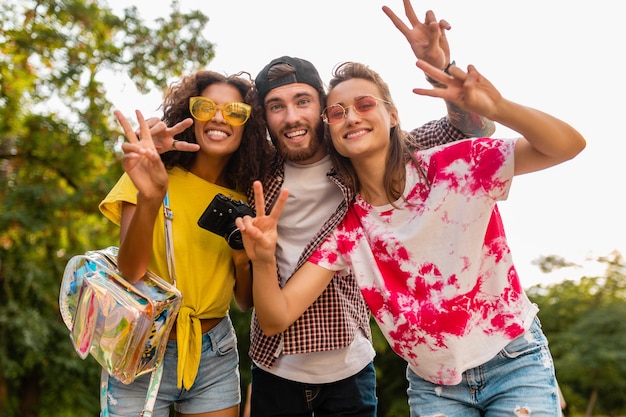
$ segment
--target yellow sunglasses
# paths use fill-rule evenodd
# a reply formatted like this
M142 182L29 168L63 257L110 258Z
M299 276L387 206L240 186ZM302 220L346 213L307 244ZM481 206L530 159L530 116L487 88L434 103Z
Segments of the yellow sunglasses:
M233 126L240 126L245 124L251 115L251 106L247 104L239 102L234 102L223 105L218 105L211 100L205 97L200 96L190 98L189 108L193 118L199 121L206 121L212 119L219 109L222 111L222 116L227 123Z

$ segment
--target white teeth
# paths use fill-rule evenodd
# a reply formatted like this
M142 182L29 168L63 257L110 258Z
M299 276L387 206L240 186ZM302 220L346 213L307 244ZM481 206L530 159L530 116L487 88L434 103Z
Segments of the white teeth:
M291 132L285 135L289 138L292 138L298 136L304 135L306 132L306 130L302 129L304 130L294 131L296 132Z
M361 130L359 131L350 133L346 135L346 139L349 139L353 137L359 136L367 132L366 130Z
M225 132L217 130L210 130L206 132L207 137L208 136L220 136L224 137L228 136Z

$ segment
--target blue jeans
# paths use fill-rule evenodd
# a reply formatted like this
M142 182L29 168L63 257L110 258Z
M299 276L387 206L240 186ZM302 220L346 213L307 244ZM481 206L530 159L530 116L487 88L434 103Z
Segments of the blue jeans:
M492 359L484 364L464 372L462 382L453 386L436 385L419 377L407 367L407 378L409 382L408 393L411 417L428 416L463 417L509 417L514 416L551 417L562 416L561 412L553 363L546 337L542 332L539 320L535 318L534 322L526 333L512 341Z
M332 417L349 416L376 417L377 409L377 400L375 391L376 379L374 366L372 362L355 375L339 381L323 384L310 384L297 382L278 377L253 365L252 372L251 417L313 417Z
M177 365L178 355L177 344L175 340L168 341L163 363L163 375L154 408L154 417L168 417L171 404L175 404L176 411L185 414L197 414L225 409L239 404L241 400L238 365L239 361L235 331L229 317L225 317L222 321L202 336L202 349L199 370L193 385L189 390L177 387ZM128 386L113 378L109 378L107 398L110 417L138 417L143 408L150 378L150 373L139 377Z

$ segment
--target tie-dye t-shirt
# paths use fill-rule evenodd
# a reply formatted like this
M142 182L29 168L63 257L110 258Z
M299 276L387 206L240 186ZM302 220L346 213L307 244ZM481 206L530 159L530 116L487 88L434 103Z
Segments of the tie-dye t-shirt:
M436 384L453 385L461 382L461 372L487 362L512 340L529 328L537 311L524 292L513 264L496 202L507 198L514 171L514 141L484 138L467 140L415 153L431 186L422 181L413 163L407 164L406 202L401 198L392 205L373 207L358 196L342 222L308 260L330 270L341 270L351 266L369 308L394 351L402 357L419 376Z

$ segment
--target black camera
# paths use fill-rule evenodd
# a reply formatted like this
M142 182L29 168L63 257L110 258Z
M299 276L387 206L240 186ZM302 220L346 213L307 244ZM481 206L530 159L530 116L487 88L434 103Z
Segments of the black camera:
M224 237L231 248L239 250L243 249L243 243L241 233L235 224L235 219L247 215L255 217L255 211L243 201L235 201L219 192L214 198L201 216L198 221L198 225L204 229Z

